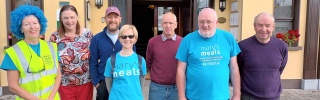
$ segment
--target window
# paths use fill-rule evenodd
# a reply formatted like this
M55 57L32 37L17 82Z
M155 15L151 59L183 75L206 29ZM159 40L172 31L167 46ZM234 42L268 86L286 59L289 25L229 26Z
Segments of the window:
M157 24L158 28L158 31L163 31L162 24L161 26L162 22L163 14L167 13L165 12L170 12L174 13L174 8L176 7L167 7L161 6L163 7L158 7L158 26Z
M196 13L195 17L194 21L195 19L194 23L195 27L194 25L194 30L197 30L198 28L198 26L197 19L200 12L203 8L210 7L209 3L210 5L210 1L208 0L196 0Z
M274 0L274 16L276 25L273 34L274 35L278 33L284 33L288 31L289 30L299 30L299 22L300 4L300 0ZM298 46L298 42L295 42L291 45L294 46Z
M298 18L299 14L299 8L300 0L275 0L274 3L274 15L276 26L273 34L275 35L277 33L283 33L288 31L289 30L294 29L298 29L299 22L298 20L299 16Z
M120 26L124 26L122 25L129 23L130 25L131 21L128 21L127 15L128 13L128 8L127 10L128 4L129 2L130 4L130 1L124 0L109 0L108 4L110 5L108 6L114 6L118 7L119 11L120 9L122 19L120 25Z

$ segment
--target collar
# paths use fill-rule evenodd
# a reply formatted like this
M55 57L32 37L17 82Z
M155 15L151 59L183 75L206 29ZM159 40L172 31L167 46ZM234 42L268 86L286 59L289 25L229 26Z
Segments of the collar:
M161 36L162 41L166 41L167 39L162 33ZM174 34L175 35L171 38L174 42L176 39L176 34Z

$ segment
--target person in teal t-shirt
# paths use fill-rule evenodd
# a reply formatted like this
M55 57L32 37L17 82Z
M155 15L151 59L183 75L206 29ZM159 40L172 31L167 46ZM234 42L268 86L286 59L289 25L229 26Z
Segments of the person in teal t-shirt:
M178 60L177 79L177 84L178 90L179 100L187 100L185 99L194 100L226 100L230 99L235 100L240 100L240 78L238 66L236 58L240 51L239 47L232 34L226 31L221 30L216 28L217 24L217 17L216 13L214 9L208 8L204 8L199 14L198 20L198 24L199 30L191 33L184 37L178 49L176 56ZM230 74L234 92L232 98L230 98L229 82L229 78Z
M142 56L141 59L141 69L140 71L138 55L133 50L133 46L137 41L138 37L138 33L136 28L132 25L125 25L123 26L122 26L119 32L119 37L118 35L121 45L122 43L122 48L116 55L113 70L112 68L111 57L109 57L106 63L106 65L104 73L107 89L109 93L109 100L143 100L142 88L144 80L145 80L144 77L147 73L146 68L146 64L145 60Z

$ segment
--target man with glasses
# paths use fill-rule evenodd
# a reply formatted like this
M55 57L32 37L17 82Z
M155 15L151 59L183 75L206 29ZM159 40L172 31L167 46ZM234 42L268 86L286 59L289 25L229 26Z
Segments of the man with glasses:
M190 33L182 40L177 53L176 58L178 59L177 78L177 83L179 100L188 100L186 99L195 100L193 99L202 100L240 100L240 78L237 61L237 56L240 51L239 47L232 34L224 30L216 29L218 22L216 12L213 8L205 8L199 13L198 20L198 24L199 30ZM229 79L230 73L233 87L233 95L230 99Z
M96 100L108 100L108 96L109 96L106 85L104 73L107 59L113 54L117 53L118 52L122 49L122 46L118 40L119 28L121 21L121 17L122 19L120 12L118 8L113 6L111 6L107 8L105 16L106 25L107 25L103 30L103 31L97 34L92 38L91 43L89 48L90 50L90 57L89 61L90 75L92 79L92 82L97 91ZM133 46L135 52L135 45L134 47Z

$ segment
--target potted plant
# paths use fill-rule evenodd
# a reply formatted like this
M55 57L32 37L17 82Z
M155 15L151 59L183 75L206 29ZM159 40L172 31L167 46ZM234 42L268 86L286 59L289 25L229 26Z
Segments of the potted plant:
M292 47L294 43L297 43L299 39L300 36L299 31L300 30L288 30L287 32L283 33L278 33L276 34L276 38L280 38L278 39L282 40L287 43L289 47Z

